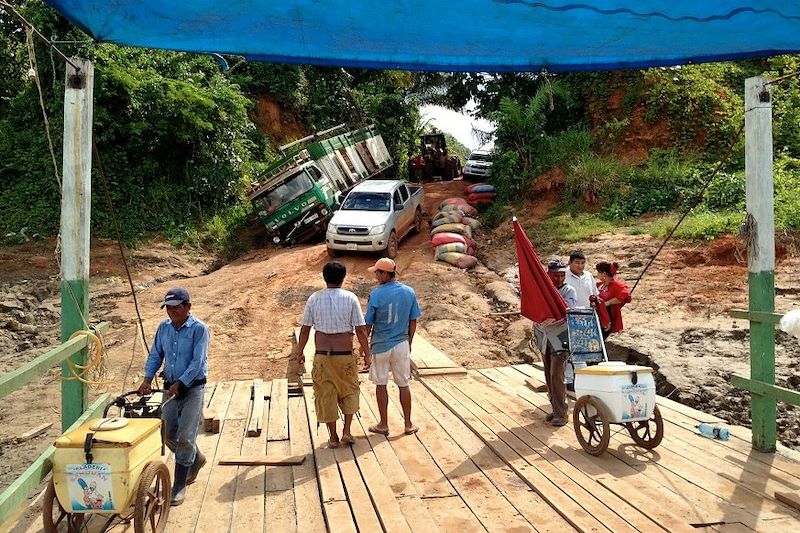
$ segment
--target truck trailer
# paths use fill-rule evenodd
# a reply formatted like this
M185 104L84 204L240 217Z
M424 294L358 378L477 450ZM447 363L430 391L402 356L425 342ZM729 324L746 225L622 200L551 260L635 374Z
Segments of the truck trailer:
M374 125L343 133L335 133L345 128L344 124L280 147L283 156L270 166L258 180L252 183L248 197L273 242L280 245L290 245L305 241L324 232L336 204L352 187L365 180L383 175L393 164L384 142Z

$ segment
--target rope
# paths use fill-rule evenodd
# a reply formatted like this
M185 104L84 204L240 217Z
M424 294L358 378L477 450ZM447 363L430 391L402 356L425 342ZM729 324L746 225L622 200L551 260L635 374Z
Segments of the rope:
M76 380L92 386L107 385L114 382L106 379L105 350L101 338L96 334L87 330L79 330L71 335L70 340L82 335L89 337L90 344L87 348L87 352L89 356L87 364L83 365L76 363L70 358L66 360L70 375L62 378L64 380Z
M694 198L688 205L679 219L640 274L630 291L632 295L644 275L667 243L692 209L694 209L704 198L705 191L730 157L737 141L740 137L744 128L744 120L729 144L728 149L724 157L720 159L719 163Z
M49 120L43 98L43 96L35 53L35 48L33 40L33 32L31 28L26 28L26 44L29 57L30 73L37 88L38 98L43 117L47 139L55 176L59 186L61 191L62 183L56 158L54 146L50 130Z

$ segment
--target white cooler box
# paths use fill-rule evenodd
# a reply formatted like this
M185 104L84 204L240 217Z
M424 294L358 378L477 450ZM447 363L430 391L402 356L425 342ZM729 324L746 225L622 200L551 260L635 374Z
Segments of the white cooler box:
M604 362L597 365L575 370L575 379L574 383L576 398L587 395L597 398L605 407L611 423L621 423L646 420L652 416L655 404L656 394L652 368L643 366L630 365L620 362Z

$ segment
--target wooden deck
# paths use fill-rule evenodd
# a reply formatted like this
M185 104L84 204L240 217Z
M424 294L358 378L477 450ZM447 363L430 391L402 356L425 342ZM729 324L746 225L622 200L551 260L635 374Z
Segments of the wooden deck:
M390 437L365 432L377 419L373 388L363 375L361 414L354 422L355 445L329 450L325 427L316 428L311 386L290 393L285 380L276 380L257 389L269 397L261 411L261 435L246 437L252 411L253 382L226 382L208 386L207 404L221 419L221 433L201 433L198 446L212 459L189 490L186 503L171 510L167 532L371 531L568 531L800 531L800 514L774 498L775 491L800 491L800 464L789 457L751 451L748 430L733 427L730 441L709 440L695 433L694 424L714 418L668 400L659 400L665 423L665 438L660 446L651 452L636 447L624 429L614 434L608 452L599 458L588 455L579 447L571 425L555 429L542 420L549 408L545 394L535 392L528 383L539 384L543 374L531 365L520 365L452 375L426 376L412 383L413 419L420 428L418 435L402 436L402 418L397 399L397 389L390 385ZM225 466L217 464L220 457L238 455L306 455L300 466ZM111 531L133 531L132 526L120 524ZM41 531L37 523L19 531Z

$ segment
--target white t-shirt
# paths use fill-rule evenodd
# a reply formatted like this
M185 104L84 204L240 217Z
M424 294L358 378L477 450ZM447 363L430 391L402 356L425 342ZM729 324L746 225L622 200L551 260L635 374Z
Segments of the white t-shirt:
M582 275L578 276L569 269L567 269L565 277L566 283L575 289L576 295L576 307L590 307L589 295L598 295L598 291L593 275L585 270Z
M352 292L339 288L327 288L316 292L308 299L301 322L302 326L313 326L315 330L325 334L346 333L352 333L355 327L366 325L358 297Z

